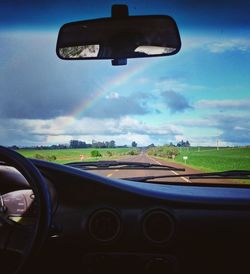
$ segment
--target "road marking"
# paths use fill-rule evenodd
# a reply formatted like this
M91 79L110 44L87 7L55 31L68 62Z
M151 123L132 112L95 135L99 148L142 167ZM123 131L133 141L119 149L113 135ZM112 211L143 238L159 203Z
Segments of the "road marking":
M112 173L110 173L106 175L106 177L110 177L114 174ZM114 172L118 172L120 170L116 169L115 168Z
M191 183L191 181L184 177L179 177L186 182ZM149 158L154 161L156 161L154 162L160 165L163 165L161 163L154 159L150 157ZM176 175L181 175L176 172L172 170L169 170Z

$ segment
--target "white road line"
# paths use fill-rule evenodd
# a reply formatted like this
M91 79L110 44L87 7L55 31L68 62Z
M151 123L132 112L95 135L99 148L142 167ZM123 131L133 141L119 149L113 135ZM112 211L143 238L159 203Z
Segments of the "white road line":
M163 165L161 163L154 159L150 157L147 157L150 159L154 161L156 161L154 162L160 165ZM179 177L186 182L191 183L191 181L184 177ZM176 175L181 175L176 172L172 170L169 170Z

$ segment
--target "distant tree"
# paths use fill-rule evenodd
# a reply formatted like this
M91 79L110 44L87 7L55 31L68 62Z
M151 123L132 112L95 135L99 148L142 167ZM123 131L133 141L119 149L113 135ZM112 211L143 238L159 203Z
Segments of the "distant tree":
M71 140L70 143L70 148L86 148L87 146L88 145L84 142L79 140Z
M177 147L183 147L183 145L184 141L182 140L177 143Z
M70 148L78 148L78 140L70 140Z
M10 148L10 149L14 150L18 150L20 148L18 146L14 145L8 148Z
M106 141L105 143L105 147L108 148L109 148L110 144L110 142Z
M98 148L105 148L106 147L105 142L98 142Z
M155 146L153 143L147 146L149 147L146 148L154 148Z
M177 143L177 147L190 147L190 145L189 141L185 141L181 140L181 141Z
M68 147L65 145L60 144L58 145L52 145L48 148L53 149L65 149Z
M135 147L133 148L137 147L137 144L134 140L131 145L133 146L131 147Z
M189 141L186 141L185 147L186 145L186 147L190 147L190 145Z
M109 142L110 141L107 141L105 143L105 147L108 148L114 148L115 146L115 141L113 140Z
M87 147L86 142L83 141L79 141L79 148L86 148Z
M114 140L111 140L109 143L109 147L111 148L115 148L116 145Z
M107 142L92 141L92 147L95 148L103 148L107 147Z

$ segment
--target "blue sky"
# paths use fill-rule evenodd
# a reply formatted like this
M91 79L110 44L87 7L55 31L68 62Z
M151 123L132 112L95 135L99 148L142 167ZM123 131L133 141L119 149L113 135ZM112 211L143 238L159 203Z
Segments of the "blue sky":
M179 27L182 40L182 49L177 55L169 57L128 60L128 66L112 67L109 61L89 61L69 62L58 59L55 53L57 31L63 23L88 18L110 16L111 1L96 1L96 5L74 1L52 1L33 2L25 1L11 1L1 5L0 20L0 141L1 145L32 145L66 143L71 139L79 139L89 142L93 139L102 141L114 139L119 144L130 144L134 139L139 145L175 143L182 139L187 140L194 145L215 145L218 138L221 145L245 145L250 143L250 22L248 1L216 1L216 10L213 1L182 0L184 1L135 1L129 6L130 14L168 14L174 17Z

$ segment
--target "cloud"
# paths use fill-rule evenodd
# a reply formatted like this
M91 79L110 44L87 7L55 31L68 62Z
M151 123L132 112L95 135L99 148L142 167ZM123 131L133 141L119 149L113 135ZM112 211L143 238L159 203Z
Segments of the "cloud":
M215 119L210 117L200 117L198 118L190 119L190 118L185 120L185 119L180 120L176 121L176 125L177 124L181 126L190 128L191 127L203 128L212 127L216 127L217 125L217 123Z
M129 144L133 135L136 142L138 139L144 140L143 145L147 145L155 139L159 138L163 138L166 140L174 140L176 135L183 134L176 125L162 124L158 126L147 124L129 116L125 116L117 119L111 118L107 118L103 119L99 118L86 118L76 119L73 117L58 117L54 119L47 120L15 119L10 119L0 120L0 142L4 145L39 145L44 144L67 143L72 139L80 139L89 142L93 139L96 139L101 141L115 139L118 144ZM138 143L142 146L142 141ZM146 140L150 140L147 144Z
M234 144L241 145L243 144L250 145L250 130L246 128L245 129L233 128L234 129L224 130L224 131L222 135L220 137L223 141L230 142Z
M250 50L250 39L248 38L242 38L227 36L214 35L214 36L209 35L205 36L199 35L184 35L182 38L183 44L182 49L183 51L187 50L202 49L215 54L220 54L228 51L249 52Z
M250 121L249 116L231 115L222 115L218 116L214 116L210 117L213 118L217 120L217 128L219 128L222 132L220 139L226 142L229 142L237 144L250 144Z
M156 88L162 91L167 90L172 90L178 92L184 92L192 90L199 90L204 88L203 86L197 85L193 85L185 82L181 80L173 79L174 78L164 77L166 78L162 78L155 84Z
M104 97L107 99L118 99L119 98L119 94L116 92L112 92Z
M32 134L43 135L76 135L115 135L131 133L146 135L174 135L180 133L179 129L173 125L165 125L155 126L149 125L136 119L129 116L125 116L117 119L111 118L100 119L94 118L86 118L76 119L72 117L60 117L48 121L40 120L41 121L33 120L28 120L24 121L25 125L32 129ZM89 125L93 125L90 128ZM46 123L46 127L44 126Z
M222 109L226 109L233 110L231 109L240 110L249 110L250 108L250 99L246 99L242 99L241 100L237 99L231 100L233 99L219 100L202 100L198 101L195 105L195 107L200 108L211 108Z
M145 134L157 136L174 136L181 133L180 129L176 126L172 124L162 124L158 126L147 125L146 123L142 122L131 117L127 116L122 118L119 123L119 127L126 131L127 132L134 132L140 134Z
M196 139L197 144L202 143L202 139L206 140L206 143L212 142L214 144L219 137L221 143L228 145L235 145L250 144L250 122L249 115L243 115L221 114L216 115L210 115L206 117L176 121L176 123L180 128L184 127L183 132L186 132L185 128L189 129L192 128L197 128L199 137L195 137L190 141L194 142ZM213 131L207 131L206 128L209 128Z
M85 94L91 94L89 86L84 85L84 81L77 81L76 75L79 74L80 68L78 64L70 64L71 68L70 70L69 63L61 61L55 56L55 49L56 33L44 32L39 33L25 32L14 32L6 34L2 33L0 35L1 42L0 53L4 57L1 61L0 86L1 84L0 103L0 117L10 118L47 119L52 118L70 113L72 109L79 101L84 99L84 92L87 100L90 97ZM86 70L86 78L89 74L87 68Z
M96 66L93 61L77 62L63 61L57 58L55 51L56 33L50 32L33 33L31 32L14 32L12 33L0 33L0 38L2 42L0 47L1 63L0 84L1 88L0 97L0 118L27 119L52 119L57 117L70 115L74 110L82 105L89 105L83 113L86 117L103 118L120 117L126 115L143 115L149 112L149 108L145 102L146 97L138 93L132 96L127 95L123 96L118 93L111 90L112 86L108 85L115 75L119 76L120 73L109 75L111 67L108 63L109 69L102 61Z
M149 78L145 77L141 77L137 79L136 82L141 85L144 85L149 83Z
M250 49L250 39L231 39L227 40L224 40L216 42L211 42L207 44L207 49L212 53L222 53L228 51L243 51L241 52L249 51Z
M0 119L0 143L1 145L10 146L15 144L18 145L22 145L20 144L32 146L44 143L45 145L46 141L46 136L39 135L35 135L31 134L30 130L33 128L28 125L26 125L24 121L22 121L14 119Z
M90 108L86 109L83 113L84 117L102 118L113 118L120 117L128 115L143 115L148 113L151 111L148 107L147 104L144 104L144 99L141 95L138 94L127 96L118 95L117 93L112 93L114 94L111 94L107 97L102 99L97 103Z
M161 94L163 98L164 102L170 110L171 113L182 112L188 109L190 109L192 108L189 104L186 98L182 95L174 91L164 91L166 92L162 92Z

